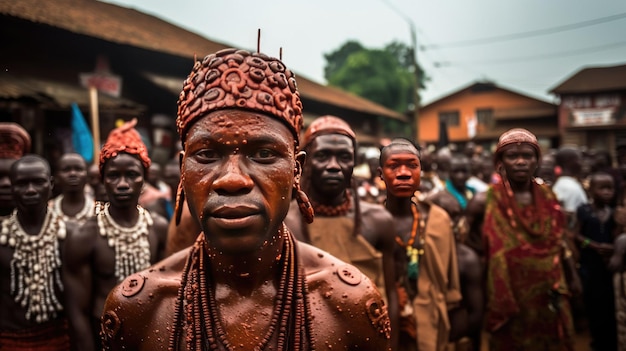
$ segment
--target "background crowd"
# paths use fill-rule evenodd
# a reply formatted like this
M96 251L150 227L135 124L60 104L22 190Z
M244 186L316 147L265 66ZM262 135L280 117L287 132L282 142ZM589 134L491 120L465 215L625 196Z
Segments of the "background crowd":
M312 244L359 268L374 282L386 302L391 323L391 344L397 350L477 350L487 347L494 350L520 349L571 350L624 350L626 346L626 262L626 203L626 144L614 150L584 150L569 144L554 150L541 150L534 135L520 128L503 134L494 151L469 142L462 150L452 145L420 148L405 139L384 140L378 149L359 150L353 130L339 118L329 116L316 119L303 135L301 147L307 152L301 186L310 199L317 219L311 223L300 215L295 199L285 222L298 240ZM17 124L0 124L0 213L3 217L0 247L2 310L11 312L0 317L0 349L19 349L22 337L40 342L38 350L58 346L86 350L100 348L100 319L107 293L120 282L179 249L165 246L175 235L195 238L201 229L182 214L182 223L176 223L175 216L180 174L178 156L163 165L151 163L145 146L130 121L114 130L102 149L100 164L90 166L77 154L66 154L53 161L29 154L30 136ZM589 332L590 345L574 345L574 335ZM31 251L46 258L42 261L27 259ZM34 245L27 235L33 235L45 245ZM55 242L53 249L41 250ZM44 265L47 274L38 273Z

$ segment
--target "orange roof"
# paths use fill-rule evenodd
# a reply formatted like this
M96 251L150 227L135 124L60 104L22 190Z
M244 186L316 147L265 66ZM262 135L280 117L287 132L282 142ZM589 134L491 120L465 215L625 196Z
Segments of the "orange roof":
M52 0L48 1L34 0L0 0L0 14L52 26L76 33L118 43L189 58L198 57L230 47L224 44L209 40L197 34L150 15L129 8L93 0ZM407 121L406 117L401 114L370 101L339 89L328 87L298 76L299 89L303 97L365 113Z
M584 93L605 91L622 90L626 89L626 65L618 65L620 66L601 67L585 68L579 71L554 88L549 91L552 93L558 94L577 93Z

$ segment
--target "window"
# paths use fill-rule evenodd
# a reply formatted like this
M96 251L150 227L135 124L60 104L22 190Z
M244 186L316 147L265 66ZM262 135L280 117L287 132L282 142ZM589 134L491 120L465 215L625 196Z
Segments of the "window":
M489 108L485 108L481 109L476 109L476 113L477 119L478 124L488 126L492 124L493 120L493 109Z
M459 126L460 124L459 112L458 110L456 111L449 111L439 112L439 122L441 123L445 123L447 127L448 126Z

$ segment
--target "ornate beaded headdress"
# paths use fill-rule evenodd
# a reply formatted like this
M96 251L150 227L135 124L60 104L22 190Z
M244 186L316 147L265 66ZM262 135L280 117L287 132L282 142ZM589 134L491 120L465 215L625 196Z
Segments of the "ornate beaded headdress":
M306 130L302 139L302 148L304 148L314 140L318 136L324 134L339 134L347 136L353 141L353 145L356 146L356 135L349 125L343 120L334 116L327 115L315 119Z
M109 135L106 142L102 148L100 155L100 160L99 164L101 177L103 175L104 169L104 164L110 159L116 156L120 153L126 153L132 155L137 156L141 162L146 173L151 165L151 161L148 155L148 151L139 134L134 128L137 122L134 118L130 121L125 123L121 126L112 130Z
M497 162L500 160L503 149L505 147L512 144L528 144L534 148L538 159L540 158L541 154L539 145L536 136L528 130L521 128L514 128L502 134L499 139L494 156L494 161Z
M229 108L244 109L263 113L271 116L285 123L293 133L297 144L300 131L303 123L302 112L302 106L294 75L280 60L261 54L230 48L207 56L201 61L196 61L190 74L184 82L178 101L177 128L184 148L186 134L191 125L201 117L216 110Z
M31 138L25 129L16 123L9 122L0 123L0 158L7 159L19 159L25 154L30 152L31 144Z

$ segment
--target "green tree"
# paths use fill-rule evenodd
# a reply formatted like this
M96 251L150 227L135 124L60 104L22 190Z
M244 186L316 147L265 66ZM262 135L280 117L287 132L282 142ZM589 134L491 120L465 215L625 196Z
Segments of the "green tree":
M369 49L364 47L356 41L348 41L335 51L324 55L327 62L325 69L325 76L329 85L336 86L401 113L404 113L411 108L413 104L416 84L416 76L414 75L412 49L403 44L398 42L389 43L384 49Z

